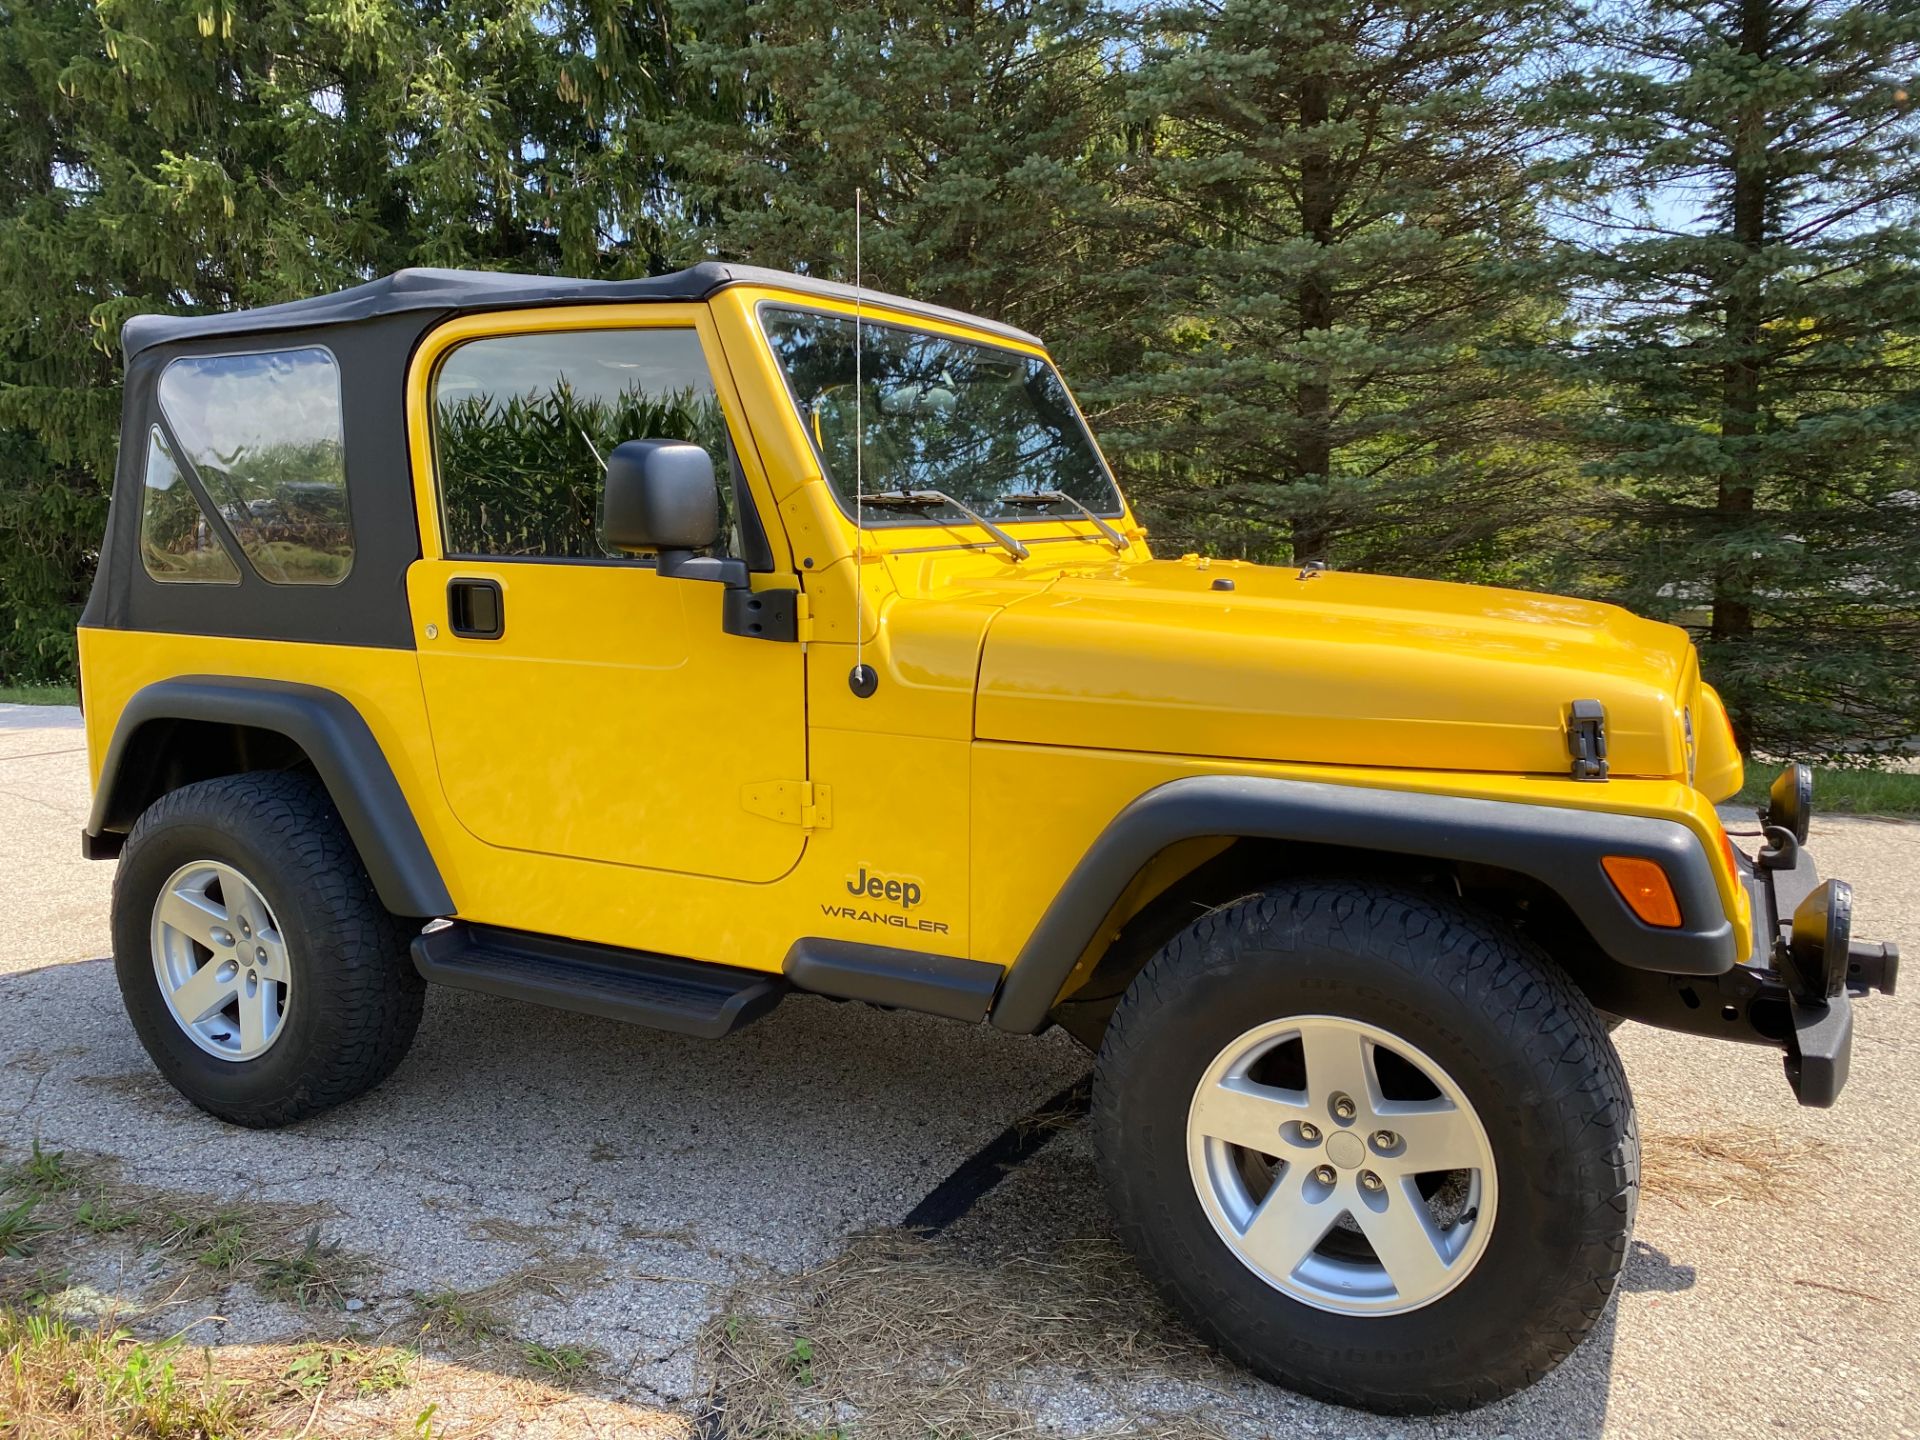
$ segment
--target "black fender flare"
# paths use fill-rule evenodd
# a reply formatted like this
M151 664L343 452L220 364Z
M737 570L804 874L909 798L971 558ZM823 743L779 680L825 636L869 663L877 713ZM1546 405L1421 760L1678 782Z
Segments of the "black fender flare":
M244 677L186 676L148 684L133 695L121 712L104 760L86 830L87 853L104 857L118 852L118 837L136 818L122 813L122 771L140 729L154 721L181 720L233 724L278 733L297 745L313 763L374 882L383 904L396 914L428 918L454 915L454 904L407 801L378 742L355 706L337 692L306 684Z
M1627 967L1679 975L1719 975L1736 963L1736 940L1701 840L1677 821L1552 806L1249 776L1191 776L1160 785L1130 802L1091 845L1025 943L1000 990L990 1016L997 1028L1028 1034L1043 1027L1060 989L1127 885L1155 855L1178 841L1210 837L1278 840L1491 865L1531 877L1560 896L1606 954ZM1653 859L1665 869L1681 908L1682 926L1670 930L1647 926L1628 908L1600 866L1605 854Z

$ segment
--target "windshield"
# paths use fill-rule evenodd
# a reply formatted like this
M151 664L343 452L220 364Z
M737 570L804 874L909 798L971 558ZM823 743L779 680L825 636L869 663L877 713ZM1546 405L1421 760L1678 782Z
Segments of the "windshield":
M1025 354L890 324L862 320L860 373L863 489L867 492L940 491L987 517L1008 521L1081 514L1067 501L1020 503L1017 498L1056 492L1110 517L1122 512L1117 491L1057 373L1045 361ZM765 306L760 318L830 483L849 512L855 507L855 325L851 317ZM928 505L908 514L892 507L864 515L868 525L964 519L952 506Z

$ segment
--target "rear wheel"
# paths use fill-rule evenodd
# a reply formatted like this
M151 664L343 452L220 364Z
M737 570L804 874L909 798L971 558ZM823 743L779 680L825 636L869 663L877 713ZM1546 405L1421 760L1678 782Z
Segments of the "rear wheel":
M1489 1401L1538 1379L1568 1354L1601 1315L1626 1251L1637 1190L1638 1144L1627 1081L1596 1013L1562 973L1494 922L1455 906L1386 887L1326 881L1272 890L1210 914L1172 941L1140 974L1121 1001L1100 1051L1094 1122L1110 1197L1123 1233L1163 1292L1231 1356L1281 1383L1341 1402L1395 1413L1455 1409Z
M276 773L229 776L180 788L157 801L133 828L115 876L113 908L116 971L127 1010L146 1049L167 1079L193 1103L223 1119L258 1128L290 1123L355 1098L387 1076L404 1056L422 1013L424 985L406 956L410 927L386 911L324 790L308 776Z

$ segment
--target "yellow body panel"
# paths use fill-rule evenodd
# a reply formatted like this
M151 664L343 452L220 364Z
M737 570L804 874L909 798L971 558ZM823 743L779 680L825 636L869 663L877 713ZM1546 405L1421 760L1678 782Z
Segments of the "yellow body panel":
M1739 761L1684 635L1609 607L1510 592L1215 562L1153 561L1130 511L1118 523L1130 543L1122 555L1082 520L1019 521L1031 558L1016 563L969 527L905 523L858 535L824 480L755 315L767 298L848 314L851 304L742 285L698 305L571 306L461 317L431 332L410 365L409 438L422 556L407 574L415 652L85 629L81 652L95 781L119 711L140 686L185 674L279 678L334 689L359 709L386 755L463 919L773 971L799 937L849 939L1010 964L1098 833L1137 795L1182 775L1233 773L1645 815L1679 821L1700 838L1745 952L1751 923L1711 802L1739 787ZM444 559L429 412L432 368L451 345L478 335L654 324L695 327L777 561L754 585L803 592L803 644L765 643L721 631L721 586L619 565ZM1563 708L1580 697L1607 704L1616 778L1585 784L1568 778ZM447 626L447 581L457 576L493 578L502 586L507 631L500 641L460 640ZM880 674L878 693L862 701L846 684L857 657ZM1028 349L957 325L900 316L918 327Z

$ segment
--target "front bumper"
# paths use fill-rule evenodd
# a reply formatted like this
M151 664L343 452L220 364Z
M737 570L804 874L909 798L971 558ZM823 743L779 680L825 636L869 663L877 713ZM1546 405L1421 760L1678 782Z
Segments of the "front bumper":
M1786 1077L1799 1103L1820 1108L1834 1104L1847 1080L1851 1053L1854 1001L1875 991L1892 995L1897 985L1900 952L1893 943L1853 939L1851 890L1843 880L1822 878L1806 843L1812 779L1802 766L1791 766L1782 777L1762 818L1766 846L1753 858L1734 852L1752 911L1753 947L1747 957L1717 975L1664 974L1615 965L1589 969L1582 978L1595 1005L1616 1015L1659 1027L1710 1038L1770 1046L1782 1053Z
M1825 1107L1834 1104L1848 1076L1852 1038L1852 1001L1876 991L1892 996L1897 984L1900 951L1892 942L1854 940L1851 934L1852 892L1844 880L1822 880L1810 851L1791 833L1769 825L1767 848L1745 866L1748 891L1754 911L1755 952L1738 970L1749 974L1729 978L1755 986L1746 1008L1759 1029L1780 1030L1787 1078L1801 1104Z

